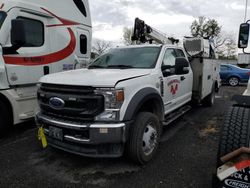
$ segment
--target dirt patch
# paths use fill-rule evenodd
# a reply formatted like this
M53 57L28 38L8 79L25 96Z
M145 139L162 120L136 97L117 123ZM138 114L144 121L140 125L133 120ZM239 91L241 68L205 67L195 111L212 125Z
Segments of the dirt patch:
M199 137L201 138L205 138L209 136L210 135L215 134L219 132L219 129L217 123L218 118L216 117L214 117L214 118L208 121L207 120L206 126L205 128L200 130L199 133Z

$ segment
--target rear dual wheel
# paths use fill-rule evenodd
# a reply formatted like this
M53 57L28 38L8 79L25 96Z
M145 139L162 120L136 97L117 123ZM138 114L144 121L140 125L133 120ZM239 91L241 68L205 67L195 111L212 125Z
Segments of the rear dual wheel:
M215 101L215 87L213 84L212 88L211 93L206 97L205 98L203 102L203 103L205 106L210 107L214 105Z

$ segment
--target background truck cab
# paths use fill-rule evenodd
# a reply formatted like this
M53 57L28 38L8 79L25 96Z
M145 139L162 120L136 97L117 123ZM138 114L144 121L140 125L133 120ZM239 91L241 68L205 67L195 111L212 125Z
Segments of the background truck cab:
M92 31L88 0L74 0L70 1L66 0L55 1L51 0L0 0L0 42L1 46L0 55L0 133L3 132L3 128L13 124L19 123L33 117L37 105L36 98L36 84L40 77L49 74L57 72L75 69L86 65L90 58L91 35Z

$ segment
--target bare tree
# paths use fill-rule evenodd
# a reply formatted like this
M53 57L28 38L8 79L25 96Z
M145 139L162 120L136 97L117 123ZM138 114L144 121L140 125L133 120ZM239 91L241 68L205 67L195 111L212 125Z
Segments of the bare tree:
M129 45L133 43L132 42L131 38L133 34L133 28L125 27L124 26L123 33L123 43L124 41L125 45Z
M108 41L102 40L96 40L93 45L92 50L99 55L103 54L103 53L112 47L112 43Z
M218 55L219 53L220 58L229 59L235 59L237 54L237 48L235 36L232 34L226 33L224 32L220 37L215 45Z

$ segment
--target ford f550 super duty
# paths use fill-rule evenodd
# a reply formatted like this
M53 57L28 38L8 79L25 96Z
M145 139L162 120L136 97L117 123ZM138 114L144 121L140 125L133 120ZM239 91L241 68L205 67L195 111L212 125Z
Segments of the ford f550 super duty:
M41 78L38 93L38 99L40 110L36 116L37 124L44 133L49 145L69 152L92 157L120 157L125 151L131 159L139 163L148 162L155 154L160 138L162 126L167 125L182 115L190 109L190 102L194 100L210 106L214 103L215 93L218 89L220 84L218 75L219 67L213 58L212 48L207 41L201 38L185 38L185 49L174 44L178 40L168 39L137 18L133 39L140 42L156 40L165 44L134 45L115 48L100 56L85 69L53 74ZM188 57L187 52L192 56Z

